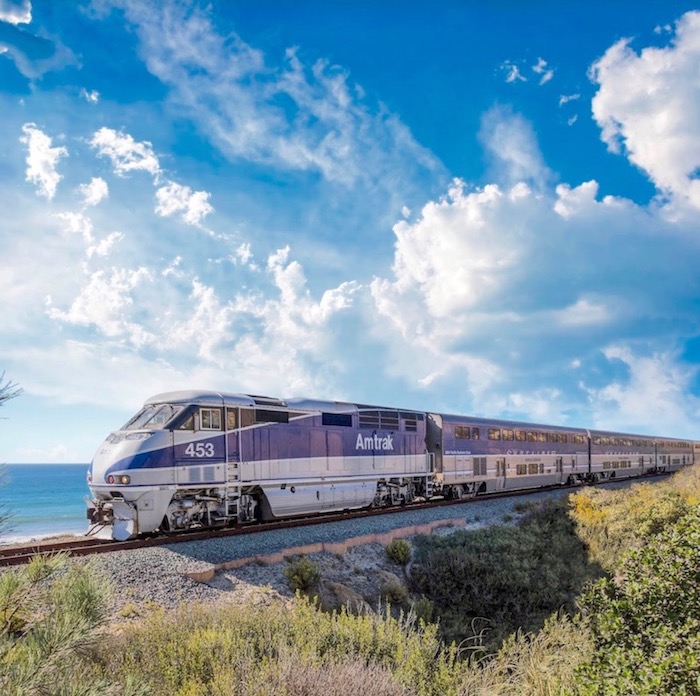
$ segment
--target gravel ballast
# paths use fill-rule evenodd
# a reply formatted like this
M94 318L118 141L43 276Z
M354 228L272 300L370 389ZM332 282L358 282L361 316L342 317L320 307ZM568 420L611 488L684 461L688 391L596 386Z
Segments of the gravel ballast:
M118 613L126 606L141 606L150 602L167 607L172 607L183 602L208 602L220 600L245 585L269 586L279 594L290 596L282 573L283 563L272 566L252 563L233 571L222 570L221 566L227 562L275 554L288 549L321 543L331 543L368 535L383 534L395 529L421 525L440 520L464 520L459 529L474 529L519 518L516 506L568 495L573 491L566 489L484 500L471 500L462 504L403 512L360 519L350 519L309 526L265 531L246 535L172 544L159 547L107 553L92 557L92 561L110 580L114 590L114 612ZM382 560L383 546L369 543L365 551L375 557L375 563ZM206 583L192 580L187 574L214 576ZM606 485L615 488L631 485L629 480ZM363 554L363 549L353 549L351 554L357 557Z

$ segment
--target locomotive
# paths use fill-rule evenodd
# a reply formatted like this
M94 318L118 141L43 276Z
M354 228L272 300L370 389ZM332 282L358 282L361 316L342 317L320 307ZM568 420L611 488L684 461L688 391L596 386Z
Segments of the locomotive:
M212 528L327 512L407 504L419 500L459 498L482 493L638 476L661 471L674 471L693 462L693 441L373 406L344 402L297 398L289 399L208 391L181 391L155 395L120 429L109 434L93 458L86 478L92 498L87 499L90 535L124 540L151 533L167 533L195 528Z

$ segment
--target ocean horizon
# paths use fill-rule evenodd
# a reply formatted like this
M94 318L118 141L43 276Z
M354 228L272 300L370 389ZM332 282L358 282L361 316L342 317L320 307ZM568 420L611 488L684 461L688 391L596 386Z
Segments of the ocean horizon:
M66 534L84 535L88 526L85 497L89 495L86 479L89 463L33 463L29 464L3 464L1 468L5 473L0 481L0 511L10 519L0 530L0 544L26 542Z

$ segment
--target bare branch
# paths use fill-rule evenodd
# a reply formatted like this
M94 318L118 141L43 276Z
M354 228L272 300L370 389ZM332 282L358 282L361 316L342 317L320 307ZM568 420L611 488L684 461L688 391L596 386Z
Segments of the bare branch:
M5 402L20 395L23 391L17 384L12 382L9 380L5 381L5 373L4 370L0 376L0 407Z

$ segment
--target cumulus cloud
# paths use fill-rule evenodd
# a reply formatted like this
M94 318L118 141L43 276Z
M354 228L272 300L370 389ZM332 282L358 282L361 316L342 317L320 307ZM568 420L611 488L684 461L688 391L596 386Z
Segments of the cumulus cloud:
M39 129L32 123L27 123L22 128L24 135L20 137L20 141L28 147L28 153L26 159L27 168L26 173L26 181L37 185L39 194L50 200L54 197L58 184L62 177L56 170L59 160L68 155L68 150L64 147L52 147L52 139Z
M85 205L88 206L95 206L108 197L109 191L106 181L100 177L93 177L89 183L80 185L79 190L83 196Z
M179 213L186 223L192 225L200 225L204 217L213 212L213 207L209 204L210 193L203 191L193 191L188 187L170 181L169 184L160 188L156 191L157 202L156 213L164 217Z
M661 347L674 343L679 324L691 330L696 325L685 299L700 293L700 282L693 273L694 255L688 246L686 227L674 225L664 216L624 199L601 195L596 181L536 189L522 182L508 186L491 184L477 188L457 179L443 198L425 205L414 221L401 220L394 225L396 240L392 278L377 278L370 284L377 318L377 334L386 339L392 354L391 369L434 393L461 393L462 410L563 422L568 411L602 413L603 396L618 394L609 350L601 364L600 346L629 346L653 324L656 328L653 342ZM580 386L581 374L604 386ZM539 166L537 157L532 158L535 171ZM653 408L664 406L657 398ZM591 400L591 388L599 396Z
M143 266L135 270L119 268L96 271L90 275L87 282L68 310L63 311L48 304L47 314L52 319L70 324L96 327L105 337L128 337L131 343L137 347L153 341L153 335L139 323L129 319L129 312L134 303L133 292L139 285L152 280L151 272Z
M298 262L290 259L290 249L285 247L270 254L265 265L265 276L272 284L268 293L260 286L240 290L231 298L222 297L213 285L195 277L191 280L189 296L163 327L163 357L172 362L179 354L191 356L194 349L199 360L223 370L237 387L275 392L283 388L289 393L324 393L335 381L333 368L339 348L331 328L341 315L352 310L354 296L360 287L355 282L348 282L323 292L319 299L314 298L308 287L304 271ZM160 349L158 344L148 347L151 351Z
M592 102L593 115L602 130L601 137L612 152L624 152L630 161L645 171L659 190L679 203L689 204L695 209L700 208L700 93L698 89L698 64L700 60L700 12L693 11L685 14L676 24L675 36L667 47L646 47L638 53L632 48L630 39L622 39L610 48L591 66L590 75L599 88Z
M234 263L238 263L247 264L251 261L253 254L252 256L251 244L249 242L241 244L236 250L234 257Z
M124 239L124 234L116 231L107 235L104 239L100 240L95 244L89 246L86 251L86 256L91 259L92 256L105 257L109 256L114 248L120 241Z
M83 213L63 212L56 215L57 218L62 221L64 230L72 234L77 234L81 236L86 244L91 244L93 241L93 226L91 218Z
M146 141L141 142L135 141L131 135L104 127L95 132L90 142L90 146L97 150L98 155L107 157L111 162L116 174L122 176L135 171L145 171L156 177L161 171L159 161L153 151L152 144Z
M14 25L23 24L29 24L32 20L32 10L30 0L22 0L18 3L7 0L0 0L0 21L6 22Z

